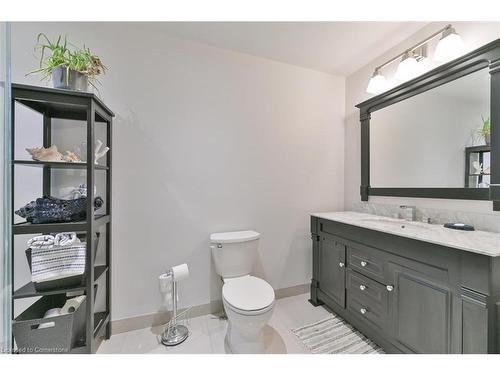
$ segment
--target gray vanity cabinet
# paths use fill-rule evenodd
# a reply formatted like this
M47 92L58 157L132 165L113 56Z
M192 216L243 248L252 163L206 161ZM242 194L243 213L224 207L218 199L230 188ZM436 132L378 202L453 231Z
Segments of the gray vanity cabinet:
M480 301L481 297L477 298L472 298L464 294L462 298L463 334L463 353L468 354L477 354L488 353L488 341L483 339L488 336L488 311L487 304L483 296L483 301Z
M321 237L319 244L319 263L318 282L322 290L329 298L340 306L345 307L345 257L346 252L345 245L333 236L324 234Z
M310 302L316 305L324 304L390 353L498 353L500 346L500 259L472 253L320 218L312 217L311 224L313 243L313 273Z
M452 325L452 293L445 280L437 280L413 267L407 267L397 264L390 264L389 269L391 273L393 282L392 291L390 292L392 323L391 331L394 344L403 351L418 353L451 353ZM422 263L420 267L428 267Z

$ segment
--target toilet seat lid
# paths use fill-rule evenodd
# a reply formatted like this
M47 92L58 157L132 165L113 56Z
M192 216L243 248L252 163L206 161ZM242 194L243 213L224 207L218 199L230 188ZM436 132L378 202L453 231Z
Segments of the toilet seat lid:
M237 309L249 311L264 309L269 306L274 302L275 296L273 288L266 281L256 277L247 275L242 277L234 278L229 280L225 280L222 290L222 294L225 301Z

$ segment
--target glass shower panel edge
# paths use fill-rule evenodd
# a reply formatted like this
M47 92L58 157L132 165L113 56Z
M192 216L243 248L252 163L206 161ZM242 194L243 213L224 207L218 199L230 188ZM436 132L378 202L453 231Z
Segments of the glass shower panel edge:
M2 125L2 130L0 133L0 163L2 172L0 176L1 181L0 186L0 194L2 201L2 213L0 219L0 241L1 245L0 254L1 273L0 282L0 302L1 306L0 315L0 353L9 353L11 348L11 342L12 338L11 331L11 260L11 227L10 204L11 186L10 182L11 178L10 158L11 136L10 132L11 110L11 82L10 49L10 24L7 22L0 22L0 122Z

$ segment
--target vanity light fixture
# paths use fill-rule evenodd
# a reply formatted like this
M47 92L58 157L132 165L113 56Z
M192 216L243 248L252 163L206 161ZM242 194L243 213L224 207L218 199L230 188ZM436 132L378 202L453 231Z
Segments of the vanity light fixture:
M412 51L408 50L402 57L401 61L399 64L395 75L396 79L404 81L408 80L415 77L419 74L419 68L417 59Z
M380 93L384 91L388 88L388 84L386 79L384 75L381 73L379 69L376 69L373 74L371 78L366 91L372 94L376 94Z
M389 86L386 79L381 70L394 62L400 60L396 73L396 79L404 81L415 77L427 70L423 65L426 60L428 64L427 55L427 44L436 37L441 36L435 51L434 60L441 62L449 60L459 56L464 52L464 48L462 40L452 25L449 24L444 27L420 42L382 64L376 67L367 88L367 93L374 94L378 94L387 90Z
M434 60L441 62L445 62L453 59L461 55L464 51L464 47L462 39L460 36L451 25L448 25L446 29L444 30L440 39L437 45L434 55Z

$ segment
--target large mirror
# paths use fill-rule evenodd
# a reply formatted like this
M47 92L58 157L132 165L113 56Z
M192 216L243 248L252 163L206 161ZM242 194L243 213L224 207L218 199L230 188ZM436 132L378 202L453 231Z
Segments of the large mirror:
M474 72L371 113L370 130L370 187L378 188L490 188L490 138L487 131L490 121L490 71L486 68Z
M493 209L500 212L500 100L500 38L492 42L357 105L360 110L361 134L361 178L360 193L362 201L367 201L370 196L387 196L429 198L491 200Z

